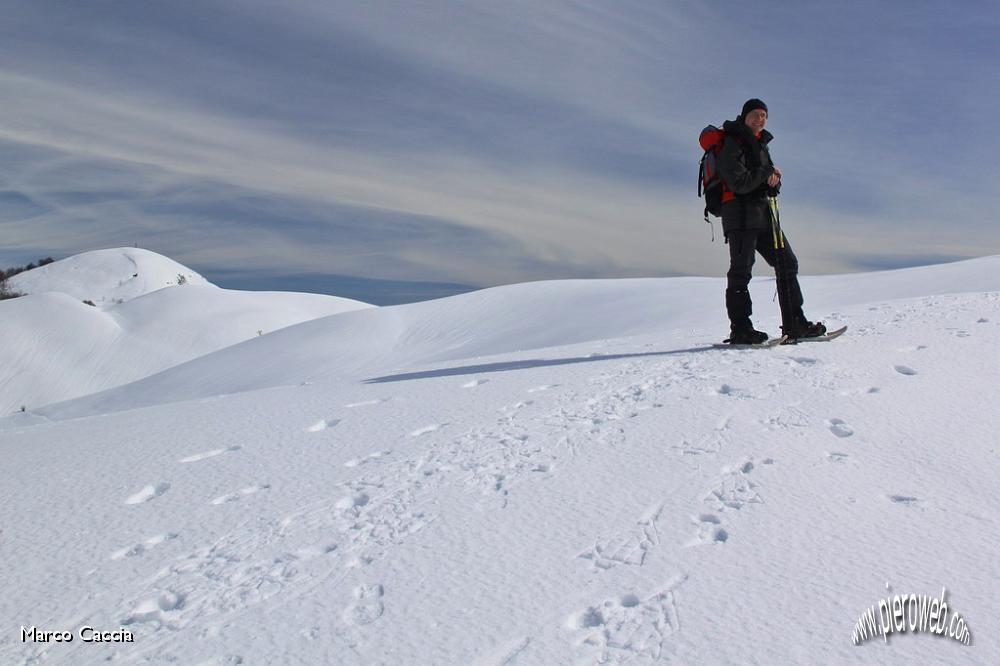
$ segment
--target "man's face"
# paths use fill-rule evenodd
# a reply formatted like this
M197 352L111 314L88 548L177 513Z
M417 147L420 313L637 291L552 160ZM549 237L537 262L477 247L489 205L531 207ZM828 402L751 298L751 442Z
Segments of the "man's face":
M760 133L765 127L768 115L766 111L762 109L755 109L747 114L744 120L746 125L751 129L754 134Z

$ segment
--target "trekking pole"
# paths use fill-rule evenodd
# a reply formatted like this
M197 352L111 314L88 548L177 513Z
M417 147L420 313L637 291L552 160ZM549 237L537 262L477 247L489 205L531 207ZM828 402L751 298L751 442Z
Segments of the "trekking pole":
M791 295L789 291L790 286L785 276L784 257L785 240L780 225L780 215L776 195L772 194L767 197L772 225L772 233L775 252L776 286L776 290L779 300L783 323L791 323ZM784 282L784 291L777 288Z
M784 240L783 233L780 226L780 217L776 195L768 196L768 202L771 215L773 237L774 243L774 249L779 250L784 249Z

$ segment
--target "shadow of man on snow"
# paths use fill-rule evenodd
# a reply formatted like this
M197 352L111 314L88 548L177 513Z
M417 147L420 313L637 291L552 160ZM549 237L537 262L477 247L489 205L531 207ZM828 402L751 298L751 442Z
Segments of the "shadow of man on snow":
M385 383L443 377L530 369L543 367L615 360L678 355L712 350L713 346L703 346L676 350L622 354L593 355L555 359L533 359L462 366L390 375L366 379L361 383L370 384Z

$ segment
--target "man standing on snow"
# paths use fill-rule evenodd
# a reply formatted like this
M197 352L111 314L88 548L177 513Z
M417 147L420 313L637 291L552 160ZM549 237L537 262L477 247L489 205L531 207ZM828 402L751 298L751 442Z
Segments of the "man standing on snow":
M726 134L718 160L718 172L724 184L722 211L723 228L730 250L730 266L727 276L726 305L731 327L730 338L725 341L734 344L756 344L768 340L768 334L754 329L751 321L752 305L748 287L757 251L775 270L783 333L791 339L821 335L827 330L823 324L808 322L802 310L803 299L797 278L798 262L792 250L773 217L778 209L769 205L768 196L776 197L781 183L781 171L771 161L768 146L773 137L764 127L768 118L768 108L760 99L750 99L744 104L740 116L734 121L726 121L722 127Z

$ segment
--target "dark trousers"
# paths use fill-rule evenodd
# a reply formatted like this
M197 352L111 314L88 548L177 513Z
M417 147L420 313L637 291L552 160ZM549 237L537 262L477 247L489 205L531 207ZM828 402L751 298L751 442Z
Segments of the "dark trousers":
M788 328L806 320L802 310L803 300L797 277L798 263L786 236L783 249L775 249L772 229L730 231L727 236L730 253L730 266L727 276L726 305L732 329L745 329L751 327L752 304L748 288L756 253L760 254L775 271L777 290L782 319L782 326Z

